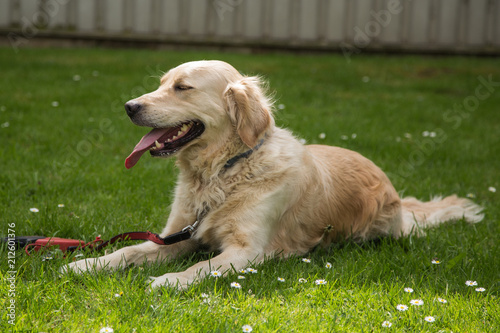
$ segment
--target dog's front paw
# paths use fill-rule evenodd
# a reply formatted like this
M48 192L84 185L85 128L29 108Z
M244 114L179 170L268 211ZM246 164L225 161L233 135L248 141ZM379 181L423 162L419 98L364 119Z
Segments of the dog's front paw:
M150 284L150 289L152 290L163 286L172 288L176 288L180 290L186 289L193 281L191 281L182 275L182 273L170 273L157 277L151 277L152 282Z
M61 267L60 272L64 274L69 272L71 271L79 274L82 273L88 272L96 268L97 266L97 260L95 259L85 259L77 261L76 261Z

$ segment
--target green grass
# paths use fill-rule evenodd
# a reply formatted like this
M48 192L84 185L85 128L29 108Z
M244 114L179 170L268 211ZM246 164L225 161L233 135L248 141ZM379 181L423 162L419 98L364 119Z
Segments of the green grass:
M187 60L204 59L225 59L244 73L265 75L281 109L276 115L278 125L288 127L308 142L336 145L359 151L383 168L401 193L427 199L432 195L457 193L462 196L474 194L474 200L485 207L485 221L472 226L460 221L430 230L425 237L383 241L379 244L333 246L329 251L312 251L309 264L296 257L286 261L270 260L256 267L258 274L247 274L245 280L237 280L237 272L219 279L209 278L183 292L166 289L145 293L148 277L185 269L197 261L209 258L210 254L196 254L171 263L140 266L114 272L60 276L57 271L73 257L42 261L43 256L16 252L15 261L8 262L8 249L2 245L0 303L2 310L1 331L68 332L97 332L108 325L116 332L240 332L246 323L256 332L366 332L391 330L401 332L494 332L500 330L499 194L487 190L491 185L499 190L500 150L500 85L479 89L478 105L453 112L454 104L472 103L481 78L500 82L500 60L487 58L394 56L356 56L349 65L341 55L306 56L284 55L253 55L135 50L25 49L16 54L11 49L0 49L0 207L1 235L6 236L11 228L18 235L44 235L89 240L100 234L105 239L122 232L140 230L160 231L167 218L176 172L173 161L144 159L132 170L124 169L124 159L147 129L132 126L123 109L124 102L156 87L160 73ZM15 300L15 326L7 323L10 301ZM465 285L465 280L475 280L487 290L481 293ZM10 297L9 272L15 270L15 298ZM422 307L409 306L412 299L423 299ZM397 304L408 304L409 311L396 311ZM315 279L326 279L327 285L314 285ZM423 131L436 132L436 137L422 136ZM381 326L386 319L394 325L388 329ZM436 321L428 324L423 317L434 316ZM412 295L403 291L406 286L415 289ZM433 257L441 260L439 265L430 264ZM229 287L236 280L243 289ZM437 301L438 296L448 301L445 305ZM324 268L329 261L334 268Z

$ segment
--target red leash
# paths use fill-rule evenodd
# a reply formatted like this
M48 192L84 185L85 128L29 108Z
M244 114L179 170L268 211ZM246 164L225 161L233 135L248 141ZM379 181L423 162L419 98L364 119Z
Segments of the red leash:
M53 247L57 247L63 252L87 249L93 251L97 251L120 240L142 240L151 241L160 245L171 245L191 238L191 236L198 223L197 220L194 224L186 227L181 231L165 237L163 238L156 234L148 231L144 232L128 232L117 235L106 241L102 240L99 235L94 241L86 243L81 240L67 239L56 237L31 236L23 237L17 237L13 239L5 239L3 240L9 242L13 241L20 247L24 247L26 253L29 255L32 250L37 251L46 250Z

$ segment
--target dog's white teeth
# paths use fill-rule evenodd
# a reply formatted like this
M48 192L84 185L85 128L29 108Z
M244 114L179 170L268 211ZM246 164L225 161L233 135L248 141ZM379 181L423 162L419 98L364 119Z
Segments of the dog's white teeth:
M172 139L168 139L167 142L168 143L172 142Z
M156 140L155 141L155 145L157 149L160 149L161 148L161 144Z
M173 136L172 139L172 140L176 140L177 138L177 136Z

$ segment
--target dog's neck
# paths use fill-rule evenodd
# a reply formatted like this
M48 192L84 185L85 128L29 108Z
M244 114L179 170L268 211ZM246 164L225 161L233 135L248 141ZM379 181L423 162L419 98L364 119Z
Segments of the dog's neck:
M214 177L219 176L226 170L231 168L242 161L250 157L255 151L259 149L266 140L268 135L263 136L254 147L249 149L247 145L243 143L239 137L232 136L223 141L220 147L197 147L193 150L184 152L178 156L177 161L179 168L182 172L187 172L193 176L202 180L208 181Z
M244 158L248 158L254 151L259 149L262 145L264 142L264 138L262 138L258 143L257 145L252 148L229 159L224 165L224 169L228 169L230 168L240 160Z

